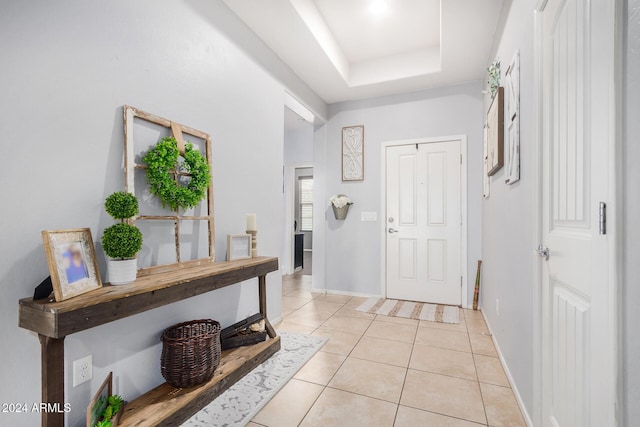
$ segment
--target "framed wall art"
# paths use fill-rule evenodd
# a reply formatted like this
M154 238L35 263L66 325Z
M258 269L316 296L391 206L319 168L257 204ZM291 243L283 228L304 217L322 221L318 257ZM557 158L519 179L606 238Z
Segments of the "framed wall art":
M520 180L520 145L519 122L519 105L520 77L519 50L517 50L506 73L506 94L505 119L507 127L507 144L505 156L506 162L505 183L512 184Z
M346 127L342 128L342 181L362 181L364 178L364 125Z
M487 126L486 121L483 128L483 197L487 200L490 196L490 178L488 174L488 153Z
M112 372L109 373L96 393L87 408L86 415L86 426L91 427L95 426L102 416L104 411L108 405L108 399L112 394L113 385L112 384Z
M252 247L252 236L248 234L240 234L236 235L227 235L227 260L230 261L234 260L252 258L252 253L251 251Z
M487 155L488 169L487 176L492 176L503 167L504 163L504 87L499 87L495 97L493 99L487 114L487 145L488 151Z
M56 301L61 301L101 287L102 285L95 254L90 228L73 229L50 231L41 231Z

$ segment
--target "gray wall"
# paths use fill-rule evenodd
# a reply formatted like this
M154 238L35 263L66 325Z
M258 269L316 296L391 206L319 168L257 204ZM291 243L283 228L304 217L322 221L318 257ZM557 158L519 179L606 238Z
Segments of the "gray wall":
M640 315L638 309L640 298L639 278L640 274L640 224L638 220L640 209L640 194L637 187L640 182L640 124L638 117L640 110L640 0L628 0L625 5L625 16L627 21L625 27L625 74L623 100L626 113L624 120L624 157L623 202L623 237L625 254L622 260L623 273L622 308L624 312L623 323L623 339L622 354L624 358L622 376L624 397L623 406L624 426L640 426L640 358Z
M482 307L519 394L530 417L533 409L533 307L534 285L532 280L533 264L532 251L535 246L533 239L533 183L534 148L533 35L533 20L534 0L506 2L503 7L500 28L496 36L488 64L498 57L501 61L502 81L504 85L504 74L516 50L520 49L520 148L520 158L521 180L512 185L505 185L505 167L491 177L490 197L483 202L482 249L483 256L482 273ZM484 107L487 111L491 99L486 95ZM499 317L496 309L496 302L499 298Z
M122 105L126 103L208 132L212 136L217 249L220 260L224 258L226 234L244 231L246 212L257 212L259 253L277 256L282 252L282 219L283 111L285 85L278 81L289 72L220 1L89 1L1 1L0 47L3 57L0 79L4 86L0 100L0 144L5 160L0 172L1 192L4 210L0 216L0 286L4 294L0 300L0 339L3 349L0 367L0 402L40 402L40 352L37 335L17 327L18 299L32 294L34 286L49 274L39 231L89 226L97 242L104 228L113 223L103 210L104 196L124 188L122 168L123 138ZM255 281L231 287L72 335L65 340L66 398L73 410L67 417L69 425L82 425L89 399L110 370L115 374L115 391L129 401L162 381L159 367L161 330L180 321L212 316L226 325L257 310L257 287ZM71 388L71 361L92 353L94 364L93 381ZM271 318L281 315L281 278L276 272L268 277L268 300ZM39 425L40 414L0 414L0 425ZM238 48L247 44L265 61L279 66L278 80ZM97 253L104 276L104 254ZM293 87L306 92L299 80ZM322 103L309 99L322 111Z
M381 220L384 213L380 212L381 200L381 144L386 141L456 135L467 135L468 153L468 264L467 269L470 298L472 294L477 260L481 258L482 140L482 96L480 82L462 85L393 96L330 105L330 118L326 126L326 138L323 142L325 155L323 164L316 157L314 172L325 174L325 198L323 208L326 219L324 242L326 246L326 285L329 290L374 295L380 295ZM341 127L364 124L365 178L363 182L341 182ZM336 221L330 209L327 198L338 193L347 194L354 202L345 221ZM360 222L360 214L364 211L378 212L378 222ZM319 241L316 235L314 245Z

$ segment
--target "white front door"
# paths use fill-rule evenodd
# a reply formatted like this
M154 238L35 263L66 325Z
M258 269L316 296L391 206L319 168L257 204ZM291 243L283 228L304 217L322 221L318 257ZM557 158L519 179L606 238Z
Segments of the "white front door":
M614 426L614 334L612 282L610 277L609 236L600 230L599 211L601 201L608 204L613 141L613 6L609 0L549 0L539 14L542 81L541 248L541 294L540 315L542 362L541 381L542 425L563 427Z
M387 284L386 293L388 298L456 305L461 303L461 141L447 141L386 147L386 260Z

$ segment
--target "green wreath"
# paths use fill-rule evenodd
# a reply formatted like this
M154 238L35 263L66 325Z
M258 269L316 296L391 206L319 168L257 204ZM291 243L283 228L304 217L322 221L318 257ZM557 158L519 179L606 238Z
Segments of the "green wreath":
M178 160L180 154L177 145L176 139L172 137L165 137L141 159L147 165L146 173L147 181L150 187L150 192L161 200L163 207L168 207L173 210L193 208L206 197L206 192L211 180L210 167L206 159L189 143L185 144L184 162L180 164ZM190 178L188 184L181 186L175 176L175 171L188 173Z

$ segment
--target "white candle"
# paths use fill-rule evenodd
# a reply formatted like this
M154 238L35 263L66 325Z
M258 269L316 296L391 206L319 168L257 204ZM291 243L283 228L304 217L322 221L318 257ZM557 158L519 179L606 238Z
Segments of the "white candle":
M256 214L247 214L246 217L246 230L249 231L257 231L257 227Z

